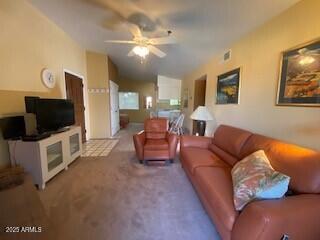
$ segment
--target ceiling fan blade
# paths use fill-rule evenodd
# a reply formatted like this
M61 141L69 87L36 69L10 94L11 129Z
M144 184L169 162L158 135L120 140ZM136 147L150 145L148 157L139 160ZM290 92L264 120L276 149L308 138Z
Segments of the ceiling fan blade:
M176 38L169 36L168 37L154 38L149 39L150 43L153 45L159 45L172 44L176 44L177 42Z
M118 40L107 40L103 42L110 43L114 43L129 44L136 44L136 42L132 41Z
M128 54L129 57L133 57L135 54L133 50L133 48Z
M129 30L133 36L134 37L142 37L142 34L140 29L139 26L136 25L131 23L127 23L127 27L128 25Z
M149 45L148 48L150 51L151 52L157 56L161 58L165 57L166 55L167 54L163 52L159 49L151 45Z

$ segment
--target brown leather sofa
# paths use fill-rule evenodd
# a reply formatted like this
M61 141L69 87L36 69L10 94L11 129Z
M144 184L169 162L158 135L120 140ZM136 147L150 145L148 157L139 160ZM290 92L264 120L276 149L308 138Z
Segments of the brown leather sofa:
M312 150L289 144L244 130L224 125L221 125L216 131L213 138L206 137L186 136L181 137L181 147L180 156L182 166L197 192L199 197L215 225L223 240L281 240L285 234L292 240L299 240L303 239L314 240L320 240L320 153ZM274 169L291 177L289 188L293 193L281 199L255 201L249 204L240 212L236 211L233 202L233 191L231 171L233 165L246 156L260 149L264 150Z
M164 118L153 118L149 119L146 119L144 123L144 130L137 134L133 135L134 144L137 156L141 164L142 162L146 163L147 160L169 160L173 163L176 153L177 145L178 141L178 137L176 134L168 132L168 119Z

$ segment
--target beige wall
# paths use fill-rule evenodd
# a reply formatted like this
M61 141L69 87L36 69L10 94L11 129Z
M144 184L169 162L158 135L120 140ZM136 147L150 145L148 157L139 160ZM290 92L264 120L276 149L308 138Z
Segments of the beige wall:
M95 93L89 93L90 121L90 128L91 138L106 138L111 136L110 109L109 86L109 79L117 83L118 77L118 71L117 67L111 60L107 55L93 52L87 51L86 56L87 63L87 67L88 89L105 89L105 92Z
M63 74L63 69L67 69L82 76L86 79L86 68L85 51L64 32L49 20L25 0L4 0L0 2L0 30L1 28L0 46L0 116L8 115L25 112L24 103L24 96L29 95L35 95L45 97L59 98L65 95L65 86ZM57 80L57 85L52 91L45 88L41 81L40 75L42 68L50 68L54 73ZM0 140L0 167L7 166L9 162L7 145L5 141Z
M305 146L311 148L320 150L320 111L319 107L293 107L275 106L279 71L279 65L282 51L311 40L320 37L320 13L319 15L320 4L320 0L305 0L300 2L285 12L251 33L230 47L232 50L232 59L223 65L220 60L222 56L216 56L206 64L184 78L182 89L189 88L192 94L194 90L194 80L206 74L207 78L206 105L210 107L217 120L218 124L227 124L251 130L262 134ZM240 105L215 105L217 75L238 67L242 68L240 99ZM189 118L192 111L192 101L189 101L189 107L186 111L186 125L191 129L191 122Z
M105 92L101 93L89 93L90 121L90 129L92 138L103 138L110 137L110 124L109 101L109 95L107 89L109 89L109 85L108 60L106 55L87 51L86 56L87 63L87 67L88 89L105 89Z
M0 27L1 31L0 44L0 71L1 77L0 86L0 90L38 92L43 92L50 96L57 97L61 96L65 88L63 80L63 68L68 69L81 75L85 76L85 51L69 37L64 32L32 6L31 4L24 0L4 0L0 2ZM55 89L50 91L41 83L40 74L43 68L50 68L54 73L58 83Z
M148 96L152 96L153 98L153 106L155 106L156 101L155 86L155 82L148 81L134 80L124 79L120 79L118 83L120 92L138 92L139 94L139 110L120 110L120 113L127 113L129 116L130 122L133 122L140 123L144 122L144 119L149 117L149 113L150 111L144 108L144 97Z

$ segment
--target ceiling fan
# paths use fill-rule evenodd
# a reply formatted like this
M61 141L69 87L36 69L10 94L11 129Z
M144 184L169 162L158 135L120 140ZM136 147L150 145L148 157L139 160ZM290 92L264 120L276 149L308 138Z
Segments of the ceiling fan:
M165 53L155 46L158 45L175 44L177 43L175 38L171 36L172 31L168 31L168 36L164 37L154 38L148 38L143 36L139 26L138 26L134 24L127 23L128 26L130 31L133 36L133 40L128 41L122 40L107 40L104 42L109 43L130 44L137 45L133 47L133 48L128 54L129 58L136 55L142 58L143 59L147 58L146 57L150 52L159 57L162 58L166 56L166 53Z

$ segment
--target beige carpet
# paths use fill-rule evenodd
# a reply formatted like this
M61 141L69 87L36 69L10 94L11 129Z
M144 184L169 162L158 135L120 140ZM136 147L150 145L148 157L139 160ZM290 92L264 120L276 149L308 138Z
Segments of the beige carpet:
M144 166L138 163L134 150L132 139L132 134L141 130L141 126L133 126L126 130L121 130L119 134L119 142L113 149L107 157L82 157L74 162L67 171L63 171L46 184L46 190L38 192L47 214L52 222L52 228L54 228L55 239L64 240L176 240L215 240L219 238L212 223L203 208L194 190L186 176L177 158L174 164L167 166Z

